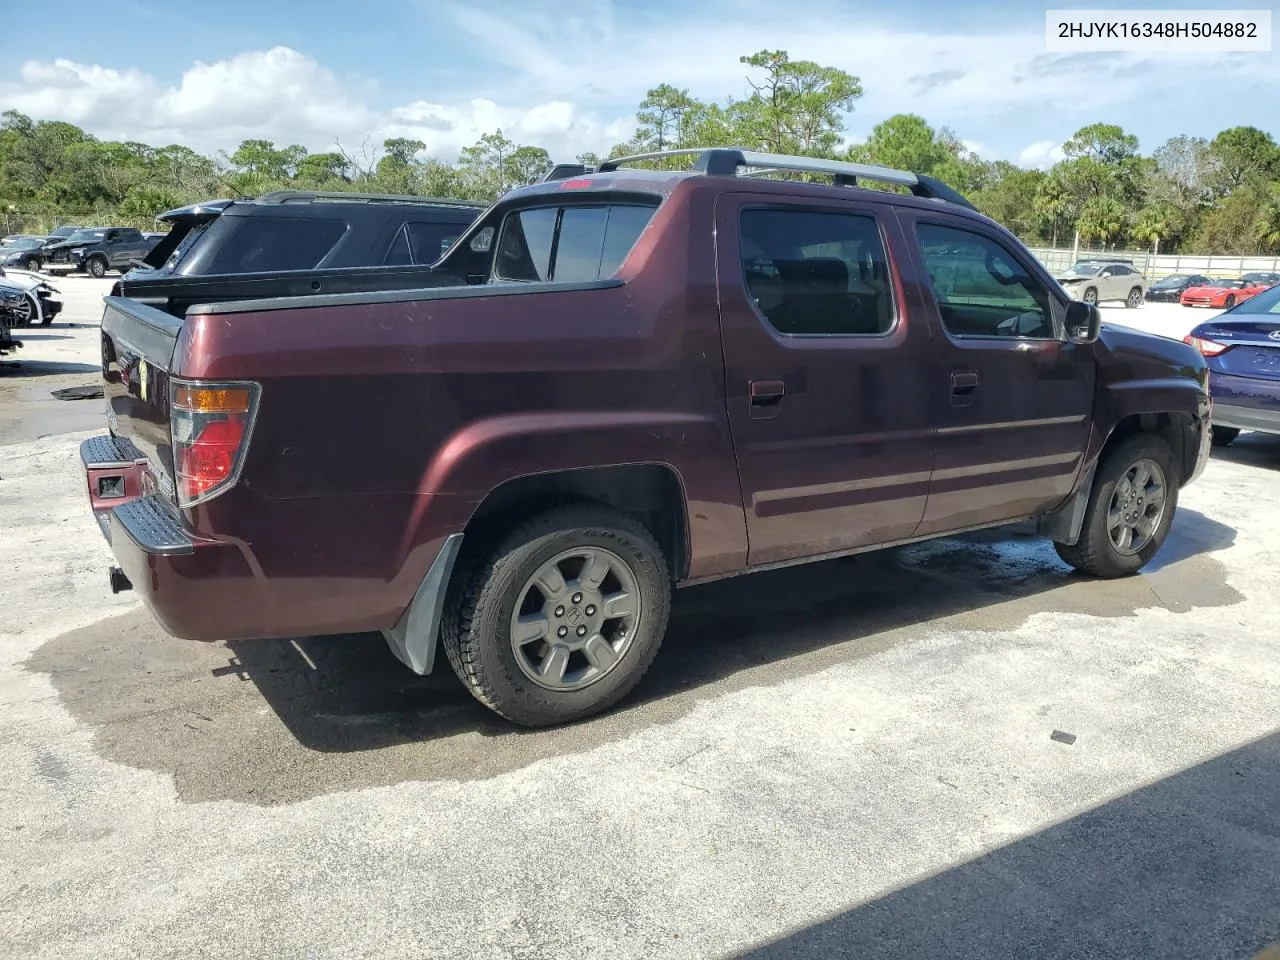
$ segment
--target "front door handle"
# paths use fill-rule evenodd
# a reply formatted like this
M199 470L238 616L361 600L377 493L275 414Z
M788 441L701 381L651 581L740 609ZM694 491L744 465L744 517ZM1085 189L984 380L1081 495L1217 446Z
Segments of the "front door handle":
M953 406L964 406L972 403L980 384L979 374L975 371L956 371L951 374L951 395Z
M750 406L750 416L754 419L769 419L776 416L786 392L785 382L781 380L752 380L749 384Z

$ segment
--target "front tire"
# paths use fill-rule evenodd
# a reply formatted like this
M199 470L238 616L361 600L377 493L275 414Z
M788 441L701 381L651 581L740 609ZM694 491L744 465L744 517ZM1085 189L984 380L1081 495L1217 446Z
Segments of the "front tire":
M1105 453L1097 471L1087 507L1079 541L1072 545L1054 543L1059 556L1078 571L1098 578L1118 578L1138 572L1158 551L1166 539L1176 510L1180 477L1172 452L1164 440L1152 434L1138 434L1121 441Z
M1228 309L1232 308L1236 303L1236 297L1233 295L1228 295L1224 301L1224 307Z
M608 709L632 690L651 665L667 627L671 586L666 559L648 529L634 518L603 506L584 504L550 510L520 525L459 576L446 607L440 639L454 671L477 699L505 718L524 726L539 727L574 721Z
M30 272L39 272L42 264L38 257L28 257L24 264L24 269Z
M1090 287L1083 292L1082 299L1084 303L1096 306L1098 302L1098 292L1096 288Z
M1236 428L1213 426L1211 429L1211 444L1215 447L1226 447L1236 440L1242 431Z
M107 264L105 260L99 257L93 257L88 260L86 267L89 274L96 279L101 279L105 277L107 270Z
M15 328L29 326L37 313L34 300L31 295L27 294L20 305L11 312L10 325Z

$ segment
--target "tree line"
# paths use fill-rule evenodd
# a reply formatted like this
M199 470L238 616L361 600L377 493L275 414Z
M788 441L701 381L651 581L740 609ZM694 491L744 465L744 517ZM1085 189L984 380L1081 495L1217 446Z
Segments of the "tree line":
M1130 246L1172 252L1243 255L1280 252L1280 149L1270 133L1248 126L1224 129L1211 138L1179 134L1144 155L1135 136L1110 123L1084 126L1062 145L1062 158L1046 171L978 157L948 128L935 128L917 114L897 114L877 124L863 143L846 143L844 119L864 94L860 78L840 69L792 58L783 50L764 50L739 59L750 72L743 95L720 102L703 101L668 83L653 87L639 104L633 140L613 146L606 157L686 147L728 146L878 164L933 175L965 194L983 211L1032 243L1059 245L1079 240L1090 246ZM147 220L161 211L212 197L252 196L276 189L359 191L488 200L543 175L554 159L540 146L515 144L499 130L484 135L451 163L426 156L424 142L404 137L313 153L299 145L279 146L266 139L244 140L234 151L205 155L177 143L164 146L99 140L71 123L35 119L10 110L0 117L0 201L11 229L34 216L92 215L99 220ZM589 165L600 161L594 153L576 158Z

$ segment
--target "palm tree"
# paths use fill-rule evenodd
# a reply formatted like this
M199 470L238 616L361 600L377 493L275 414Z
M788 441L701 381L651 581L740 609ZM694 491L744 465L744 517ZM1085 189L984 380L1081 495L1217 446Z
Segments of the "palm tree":
M1176 211L1168 204L1158 203L1144 208L1139 214L1131 233L1134 238L1152 244L1153 254L1158 253L1160 242L1179 232L1180 224Z
M1095 239L1105 243L1120 234L1124 226L1126 212L1124 206L1116 199L1104 196L1099 196L1091 199L1083 205L1076 225L1082 239L1087 241Z

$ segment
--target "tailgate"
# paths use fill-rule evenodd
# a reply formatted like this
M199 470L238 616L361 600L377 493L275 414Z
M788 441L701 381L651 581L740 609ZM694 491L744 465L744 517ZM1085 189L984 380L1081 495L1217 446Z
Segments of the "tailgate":
M110 431L114 436L128 439L150 462L152 478L169 499L174 498L174 475L170 425L169 392L169 373L177 339L182 327L182 320L155 308L120 297L107 297L102 324L102 354L104 394Z

